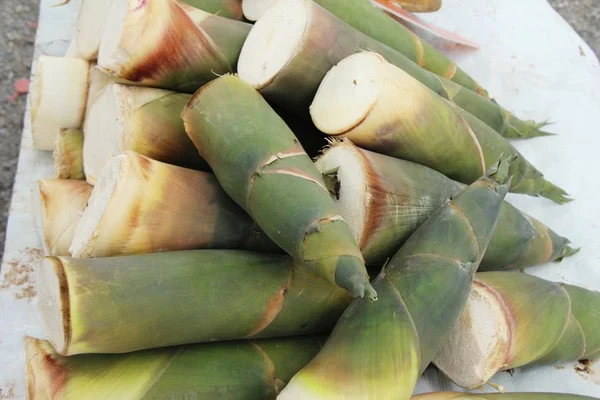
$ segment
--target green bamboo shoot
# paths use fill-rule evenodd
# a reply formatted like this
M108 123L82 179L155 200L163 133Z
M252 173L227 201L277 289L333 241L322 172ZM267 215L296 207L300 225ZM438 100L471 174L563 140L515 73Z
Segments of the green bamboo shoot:
M37 181L37 186L34 190L34 209L37 228L44 247L45 253L50 255L63 256L69 255L69 247L73 239L78 222L91 194L92 187L82 180L49 179Z
M216 16L175 0L124 0L114 2L110 11L108 20L100 46L98 64L111 75L147 86L151 86L183 92L193 92L206 83L222 74L234 72L242 45L250 29L250 25L242 22Z
M367 263L371 265L381 265L397 251L400 247L423 222L449 199L459 194L466 186L453 181L441 174L424 166L361 149L347 140L333 142L316 161L317 168L324 174L325 180L343 217L348 223ZM495 270L518 269L560 260L577 252L569 246L569 240L560 236L537 220L522 213L505 201L501 206L499 219L479 270Z
M500 272L486 272L477 275L464 312L457 325L434 360L435 365L458 385L468 388L483 386L497 372L530 364L555 363L587 358L600 350L600 293L569 285L549 282L539 278L520 273Z
M363 258L348 226L330 197L321 175L292 132L258 92L235 76L224 76L203 87L192 97L182 115L187 132L202 156L210 165L224 190L249 214L269 237L296 260L308 266L324 279L347 290L355 297L366 296L375 301L376 295L369 282Z
M353 54L359 49L368 49L384 56L388 62L398 67L443 97L474 115L502 135L508 137L529 137L547 134L539 130L540 126L519 120L497 104L449 80L426 71L402 54L351 27L311 0L278 0L252 28L241 52L238 70L241 78L252 85L266 97L300 114L306 114L320 83L330 69L343 59ZM244 7L256 7L255 13L272 2L246 0Z
M451 178L467 184L473 182L501 155L515 155L518 159L511 165L512 184L511 188L513 192L545 197L558 203L564 203L570 200L566 192L548 181L505 139L475 117L445 100L403 71L387 62L378 54L363 51L346 58L330 71L321 84L310 109L313 121L318 128L325 133L339 137L347 137L361 147L428 166Z
M289 380L321 347L323 339L319 337L310 337L270 340L244 341L182 346L158 349L119 355L96 354L65 357L58 354L47 341L24 337L27 369L27 398L31 400L71 400L94 399L143 400L158 399L245 400L251 399L264 400L274 399Z
M508 191L508 162L502 161L431 216L408 240L372 284L379 294L379 301L372 303L356 298L342 316L319 354L293 378L279 396L280 400L304 398L313 400L322 399L398 400L410 399L418 378L436 354L446 337L453 329L467 300L474 274L482 258L493 231L503 199Z
M256 229L252 220L224 192L212 174L183 168L152 160L136 153L128 152L122 155L111 158L100 172L88 204L79 221L70 249L71 254L76 257L98 257L205 248L249 248L259 250L277 249L266 236Z
M54 160L54 168L55 178L60 179L72 179L81 180L85 179L83 167L83 132L79 129L60 129L56 139L55 149L53 154Z
M144 349L192 343L249 338L267 338L329 332L352 298L345 291L334 287L302 266L296 266L288 255L272 255L232 250L199 250L190 251L92 259L61 258L45 258L38 267L38 291L40 312L48 337L59 354L66 355L89 353L121 353Z

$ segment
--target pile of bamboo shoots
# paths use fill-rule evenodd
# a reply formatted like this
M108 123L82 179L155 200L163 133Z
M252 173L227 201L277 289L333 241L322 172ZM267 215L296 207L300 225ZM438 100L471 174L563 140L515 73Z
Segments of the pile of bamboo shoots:
M577 253L566 238L503 200L508 192L544 197L560 204L571 200L564 190L549 182L508 140L546 135L542 123L521 120L489 97L487 91L463 70L367 0L84 0L68 57L40 57L30 98L34 144L38 150L54 150L56 176L39 182L34 190L38 228L48 256L37 265L39 307L48 340L25 338L29 399L352 399L363 400L512 399L587 399L578 395L434 393L412 397L418 379L430 362L459 385L471 390L487 383L497 371L528 365L586 359L600 356L600 293L564 283L549 282L514 270L561 260ZM402 6L419 11L438 9L440 1L401 1Z

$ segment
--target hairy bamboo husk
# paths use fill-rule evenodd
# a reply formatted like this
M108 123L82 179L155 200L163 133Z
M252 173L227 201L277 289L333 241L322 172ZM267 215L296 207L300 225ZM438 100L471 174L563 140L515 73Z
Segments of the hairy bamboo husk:
M252 85L268 98L300 114L306 114L320 83L330 69L343 59L353 54L359 49L368 49L384 56L387 61L401 69L440 95L473 114L502 135L509 137L529 137L547 134L539 130L541 126L521 121L497 104L447 79L436 76L424 70L402 54L351 27L311 0L280 0L256 23L250 32L240 55L239 68L240 77ZM271 1L248 1L244 3L244 7L257 8L254 13L270 5Z
M501 155L514 155L518 158L511 166L512 184L511 188L513 192L545 197L558 203L564 203L570 200L566 192L548 181L506 140L478 119L448 102L403 71L387 62L381 55L363 51L346 58L330 71L321 84L310 109L313 121L318 128L325 133L339 137L347 137L361 147L428 166L451 178L467 184L473 181Z
M337 289L302 266L296 266L288 255L272 255L232 250L197 250L189 251L91 259L58 257L43 259L38 268L38 292L41 315L49 338L59 354L68 355L87 353L121 353L144 349L183 344L249 338L267 338L330 332L336 320L351 301L351 297L342 289Z
M348 223L367 263L371 265L381 265L392 256L420 225L450 198L456 197L466 186L458 183L431 169L421 165L361 149L348 140L333 142L316 161L317 168L324 174L325 180L343 217ZM497 224L479 270L497 270L518 269L560 260L577 252L569 246L569 240L560 236L537 220L522 213L505 201L501 207Z
M449 392L438 392L436 393L432 393L417 395L412 398L412 400L593 400L596 398L581 395L558 393L471 393Z
M61 128L81 128L86 106L88 87L88 77L90 66L88 62L81 59L41 56L37 60L30 90L31 125L34 149L43 150L54 150L57 135Z
M84 167L89 183L94 184L102 168L110 158L128 151L135 152L158 161L193 169L208 170L208 166L200 156L187 135L180 115L191 96L184 94L153 88L129 86L110 82L98 97L88 114L85 126Z
M379 295L379 300L373 303L356 298L342 316L319 354L293 378L279 396L279 400L300 399L322 399L399 400L410 399L418 378L438 351L445 338L453 329L467 300L474 274L481 260L494 229L502 201L508 190L508 160L494 166L490 171L437 211L413 234L372 284Z
M27 395L30 400L46 400L116 399L123 400L162 399L242 400L253 399L274 399L296 371L309 361L320 348L324 339L320 337L309 337L269 340L250 340L222 343L201 344L157 349L118 355L95 354L66 357L57 354L49 342L29 337L24 338L27 372Z
M536 277L514 272L487 272L477 274L466 308L457 325L434 360L435 365L458 385L468 388L474 388L483 385L497 372L530 364L555 363L586 358L600 350L600 293L569 285L550 282Z
M45 253L49 255L64 256L69 255L69 247L73 239L77 224L86 205L93 188L82 180L49 179L37 181L37 186L34 190L34 206L37 228L44 247Z
M182 115L187 132L202 156L210 165L223 188L256 222L266 235L295 259L311 268L318 275L332 283L346 289L355 297L367 296L371 301L377 298L369 282L363 258L347 224L340 215L326 188L321 175L292 132L258 92L235 76L224 76L203 87L192 97Z
M53 154L54 160L54 168L55 178L60 179L71 179L82 180L86 178L83 169L83 131L79 129L60 129L56 141L55 149Z
M234 72L242 45L250 28L249 24L213 15L175 0L128 0L113 3L105 32L100 47L98 65L111 75L147 86L151 86L183 92L193 92L206 83L222 74Z
M412 12L432 12L437 11L441 8L442 0L389 0L381 1L379 2L399 4L403 9Z
M183 168L156 161L132 152L111 158L101 171L89 201L78 225L70 250L74 257L98 257L205 248L249 248L261 250L277 249L264 234L256 230L252 221L234 202L229 199L212 174Z

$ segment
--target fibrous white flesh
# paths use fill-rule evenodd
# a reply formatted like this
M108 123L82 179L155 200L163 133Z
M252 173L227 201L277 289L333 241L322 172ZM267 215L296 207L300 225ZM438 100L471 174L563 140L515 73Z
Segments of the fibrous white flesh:
M345 145L342 143L334 146L326 151L315 163L320 172L324 173L337 170L337 179L339 183L339 190L334 199L344 220L348 223L356 240L360 243L363 231L365 216L366 204L369 200L367 197L366 177L362 162L362 158L354 147Z
M268 9L276 0L242 0L242 10L245 17L247 19L250 21L256 21L260 19L265 13Z
M257 89L266 87L302 46L303 36L310 19L310 3L300 0L278 0L257 22L251 30L243 46L238 63L238 75L245 81Z
M131 121L138 108L152 101L169 94L173 92L160 89L130 86L116 83L108 83L104 89L97 97L88 114L85 126L84 157L84 172L89 183L94 184L99 173L105 164L107 160L128 150L126 142L127 137L135 134Z
M61 290L60 283L54 270L54 264L58 261L51 259L43 259L38 263L37 274L37 293L40 315L47 335L49 340L58 352L62 353L66 351L65 346L66 342L65 337L63 314L63 308L70 306L67 304L63 304L61 300Z
M46 209L45 205L44 196L42 192L44 189L44 185L42 181L37 181L33 189L32 204L33 213L37 232L43 244L44 252L47 256L51 254L50 249L50 245L45 229L45 219Z
M105 165L100 172L97 179L96 184L89 199L88 204L81 217L77 226L71 246L70 251L73 257L87 257L93 249L93 241L104 214L112 198L112 195L118 183L122 168L127 159L127 155L120 155L110 159Z
M77 47L77 51L80 57L87 60L95 60L97 57L100 43L108 17L109 10L114 0L83 0L78 17L75 39Z
M385 61L379 54L364 52L352 55L343 60L329 71L324 78L310 107L310 111L313 122L318 129L330 135L341 134L351 129L363 120L376 102L385 82Z
M504 368L508 355L510 343L510 329L503 305L498 301L498 297L486 287L475 283L473 286L463 313L456 327L446 340L433 362L445 374L458 385L467 388L473 388L483 385L497 372Z
M83 121L87 99L89 69L91 65L86 61L82 59L41 56L37 61L30 92L31 124L34 147L39 150L53 150L59 129L64 128L81 128Z
M117 1L112 1L99 46L98 59L98 65L105 69L118 75L122 63L126 62L129 58L130 54L124 49L121 43L126 27L126 21L130 5L135 9L136 3L142 3L143 0L121 0ZM147 7L143 7L140 12L142 16Z
M73 38L70 43L65 54L66 59L67 58L82 58L78 52L76 40L77 39Z
M106 86L110 83L114 82L118 79L111 76L106 73L98 67L94 66L90 71L89 76L89 85L87 102L86 109L86 120L90 110L91 110L93 105Z

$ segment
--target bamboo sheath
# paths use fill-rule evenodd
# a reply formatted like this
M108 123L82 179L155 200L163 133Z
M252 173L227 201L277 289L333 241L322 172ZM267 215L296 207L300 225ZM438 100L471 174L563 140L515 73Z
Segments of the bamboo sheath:
M502 154L516 155L517 159L511 166L512 192L544 197L559 203L571 201L566 192L548 181L505 139L475 117L445 100L403 71L389 63L380 55L368 52L361 52L348 57L327 73L319 88L310 110L313 121L320 130L330 135L348 138L361 147L428 166L451 178L467 184L473 181Z
M191 99L182 115L187 132L202 156L208 162L224 190L254 219L259 227L279 246L291 255L296 260L310 267L317 275L347 290L355 297L367 296L371 301L377 298L369 282L362 255L348 226L339 213L326 188L321 175L308 156L293 133L260 95L250 86L235 76L223 76L200 89Z
M368 264L381 265L397 251L400 247L421 224L449 199L455 197L466 187L431 169L421 165L361 149L348 140L331 144L316 161L316 166L322 173L342 216L348 223ZM480 266L479 270L499 270L518 269L560 260L578 251L569 246L569 240L560 236L537 220L522 213L505 201L501 207L497 224Z
M83 168L83 132L79 129L60 129L57 138L55 148L53 155L54 159L54 168L55 178L60 179L69 179L84 180L85 176Z
M496 223L502 201L508 190L509 161L502 161L431 216L408 240L372 284L379 294L379 301L372 303L357 298L345 311L319 354L293 378L279 396L280 400L295 399L324 399L397 400L410 399L418 378L440 349L444 339L453 329L467 300L474 274L484 254Z
M233 342L193 345L156 349L119 355L96 354L65 357L57 354L48 341L25 337L24 341L27 364L27 398L31 400L71 400L94 399L143 400L156 399L239 400L273 400L297 370L307 363L321 347L323 339L319 337L309 337L269 340L249 340Z

